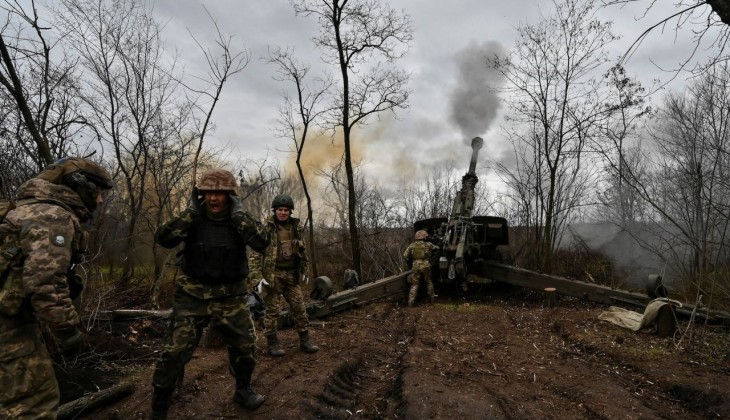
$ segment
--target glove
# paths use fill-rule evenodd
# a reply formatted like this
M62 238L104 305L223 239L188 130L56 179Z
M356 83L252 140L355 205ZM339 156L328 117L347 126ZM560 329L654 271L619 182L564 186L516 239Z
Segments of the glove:
M198 217L203 213L203 205L201 201L198 196L199 196L199 192L197 188L193 188L190 199L188 204L187 211L193 218Z
M301 283L307 285L308 285L310 280L306 274L302 274L301 279Z
M69 289L69 295L72 300L79 296L82 292L84 288L83 278L79 274L75 273L70 273L67 278Z
M255 288L256 293L260 294L259 295L263 293L263 288L264 286L269 287L270 285L265 279L261 279Z
M230 194L228 195L229 201L231 219L234 224L237 228L243 228L244 225L252 225L256 223L256 221L251 215L244 211L241 199L236 195Z
M229 201L230 211L232 217L237 214L239 213L243 213L242 202L239 196L232 194L228 194Z
M57 330L56 334L59 339L59 345L60 349L63 354L72 354L78 352L84 341L86 336L78 327L72 326L74 327L67 327Z

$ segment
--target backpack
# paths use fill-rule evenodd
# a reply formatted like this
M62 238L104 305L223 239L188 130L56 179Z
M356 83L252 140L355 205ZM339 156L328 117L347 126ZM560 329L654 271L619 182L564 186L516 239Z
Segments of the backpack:
M19 245L17 234L5 232L0 229L0 314L12 316L16 314L20 308L24 297L22 281L22 251ZM16 207L16 202L4 199L0 201L0 224L1 226L8 213Z
M20 246L18 232L12 232L2 226L8 213L19 206L40 203L52 204L63 208L73 213L72 209L66 204L53 198L27 198L15 201L0 198L0 315L12 316L17 314L23 303L25 296L23 290L22 273L25 254ZM80 293L77 282L73 286Z

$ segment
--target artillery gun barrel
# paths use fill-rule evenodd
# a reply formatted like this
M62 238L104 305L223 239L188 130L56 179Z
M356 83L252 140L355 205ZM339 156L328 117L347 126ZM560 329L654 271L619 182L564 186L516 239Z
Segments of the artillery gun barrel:
M472 153L468 173L473 174L475 173L477 160L479 151L483 145L483 139L480 137L476 137L472 139L471 145L472 149Z

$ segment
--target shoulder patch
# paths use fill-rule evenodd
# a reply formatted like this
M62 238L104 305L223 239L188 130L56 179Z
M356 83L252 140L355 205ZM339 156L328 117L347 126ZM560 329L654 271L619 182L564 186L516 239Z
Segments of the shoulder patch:
M54 245L62 247L66 245L67 241L67 240L64 236L60 234L57 234L52 236L52 241L51 241Z

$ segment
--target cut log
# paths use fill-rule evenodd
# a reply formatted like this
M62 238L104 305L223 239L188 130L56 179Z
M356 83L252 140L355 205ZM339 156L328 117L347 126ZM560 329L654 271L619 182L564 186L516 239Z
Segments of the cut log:
M556 303L556 288L552 287L545 287L544 290L546 302L546 306L549 307L554 307Z
M82 414L86 414L96 409L118 401L134 392L136 386L126 383L116 385L98 392L90 394L60 406L58 414L58 419L60 420L76 418Z
M172 311L170 310L153 310L131 309L118 309L112 311L114 319L141 318L152 318L165 319L169 318Z

